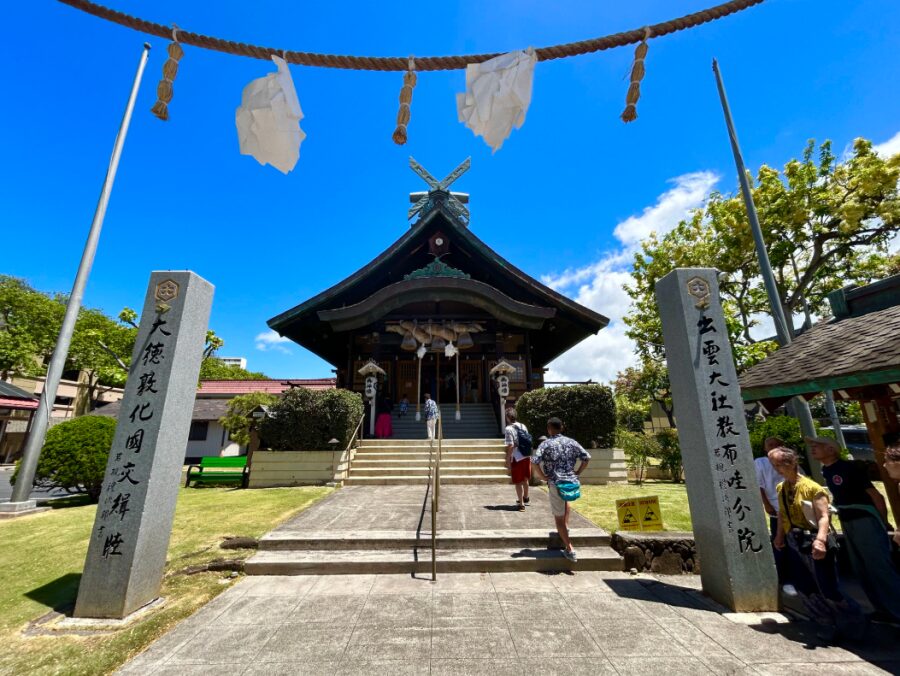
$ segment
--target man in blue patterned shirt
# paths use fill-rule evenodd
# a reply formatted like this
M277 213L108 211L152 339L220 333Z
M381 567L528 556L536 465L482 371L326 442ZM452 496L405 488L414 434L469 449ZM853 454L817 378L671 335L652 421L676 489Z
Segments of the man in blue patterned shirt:
M572 562L578 561L569 537L568 523L570 511L569 503L560 496L556 484L562 482L579 483L579 476L588 465L591 456L577 441L561 434L562 430L562 420L553 416L547 423L548 437L537 449L531 457L536 473L540 479L547 481L551 508L560 537L565 547L563 555ZM580 459L580 465L576 471L575 466Z
M438 409L435 401L431 399L431 394L426 392L424 396L425 400L424 406L425 412L427 431L427 437L429 440L433 440L435 436L435 432L436 420L438 416Z

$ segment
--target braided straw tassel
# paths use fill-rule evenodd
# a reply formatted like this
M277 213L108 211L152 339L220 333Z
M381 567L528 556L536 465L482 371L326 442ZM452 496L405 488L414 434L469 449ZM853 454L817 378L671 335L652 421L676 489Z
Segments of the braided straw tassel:
M415 62L414 57L410 56L408 64L408 70L404 73L403 84L399 97L400 105L397 116L397 126L392 136L394 142L398 145L404 145L407 141L407 126L410 120L410 106L415 85L417 81L417 76L415 70Z
M640 84L645 74L645 68L644 63L648 50L647 39L651 38L651 28L645 27L644 37L641 43L635 49L634 59L631 71L631 82L626 97L626 105L625 109L621 115L621 119L626 123L631 122L637 119L636 105L640 97Z
M151 108L151 112L163 121L168 120L168 105L173 97L173 85L178 69L178 62L184 56L184 51L177 39L178 27L174 26L172 33L173 42L167 47L168 58L163 65L163 77L158 84L157 91L158 99Z

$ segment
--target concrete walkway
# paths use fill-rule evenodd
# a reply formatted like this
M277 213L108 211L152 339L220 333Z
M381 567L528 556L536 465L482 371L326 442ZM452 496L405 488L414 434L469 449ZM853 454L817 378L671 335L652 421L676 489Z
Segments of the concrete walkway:
M494 676L530 674L704 674L879 674L900 672L899 632L875 624L863 645L826 648L815 641L815 627L805 623L775 624L744 616L730 616L695 590L700 580L693 576L655 577L606 572L583 572L572 574L512 573L443 574L436 583L403 575L267 576L244 578L123 667L118 673L188 676L194 674L487 674Z

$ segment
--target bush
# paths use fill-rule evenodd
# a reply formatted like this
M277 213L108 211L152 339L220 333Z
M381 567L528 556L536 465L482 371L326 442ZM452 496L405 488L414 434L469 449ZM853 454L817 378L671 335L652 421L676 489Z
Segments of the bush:
M59 487L73 494L86 493L94 503L99 499L116 425L115 418L96 416L83 416L58 424L48 430L36 469L34 485L39 488ZM18 464L10 482L14 484L18 476L19 468Z
M798 452L803 456L805 445L799 423L795 418L784 415L771 416L762 421L751 422L749 431L751 446L754 457L760 457L764 455L764 442L766 438L774 436L783 439L786 446Z
M668 472L672 480L677 483L682 479L683 466L678 435L676 430L672 429L663 429L656 433L655 437L660 449L658 458L659 457L661 461L660 466L662 470Z
M538 389L527 392L518 399L516 406L517 418L527 426L536 439L546 433L547 419L556 416L564 422L564 433L573 438L586 448L611 448L615 442L616 418L616 409L612 391L609 387L591 384Z
M656 438L640 433L633 432L620 428L617 433L617 445L625 451L627 468L633 471L638 485L642 484L645 471L650 464L649 459L653 457L658 457L661 453L661 447Z
M301 450L332 450L328 442L333 438L339 439L341 450L346 446L363 414L363 404L361 395L344 389L333 389L316 391L303 388L290 389L270 410L271 417L264 419L260 427L260 435L263 447L286 451Z

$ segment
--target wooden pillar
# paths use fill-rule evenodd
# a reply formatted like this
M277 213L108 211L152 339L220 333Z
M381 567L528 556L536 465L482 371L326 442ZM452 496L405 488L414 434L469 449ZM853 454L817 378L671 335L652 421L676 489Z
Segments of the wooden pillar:
M345 388L352 391L355 378L355 373L353 369L354 360L353 357L353 333L348 331L348 338L347 379L345 384Z
M863 416L873 448L875 458L878 468L893 515L895 523L900 519L900 493L897 482L889 477L883 467L886 446L884 442L884 435L900 431L900 427L892 400L888 397L881 397L876 399L860 401Z
M525 335L525 347L526 375L525 373L526 381L526 391L530 391L532 388L532 380L533 376L530 334L530 330L526 328Z

